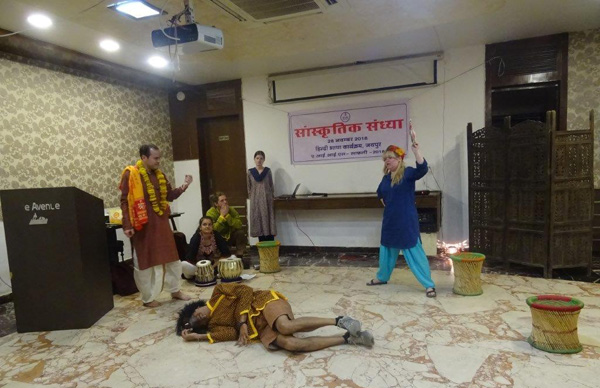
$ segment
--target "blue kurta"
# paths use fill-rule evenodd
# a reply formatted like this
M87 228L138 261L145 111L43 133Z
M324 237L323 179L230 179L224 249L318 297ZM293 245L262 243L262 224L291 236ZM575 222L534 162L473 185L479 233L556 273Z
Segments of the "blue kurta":
M403 179L399 183L392 187L390 174L384 176L377 190L378 198L383 199L385 205L382 225L381 238L381 245L388 247L400 249L408 249L413 247L417 244L420 234L417 210L415 203L415 181L425 176L428 170L427 162L425 161L421 164L417 163L416 168L410 167L405 168Z

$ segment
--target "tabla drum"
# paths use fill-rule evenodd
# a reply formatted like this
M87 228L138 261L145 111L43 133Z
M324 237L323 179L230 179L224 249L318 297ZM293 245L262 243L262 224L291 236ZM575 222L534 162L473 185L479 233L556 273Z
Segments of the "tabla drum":
M241 276L243 268L241 259L233 256L225 259L220 259L218 266L219 272L221 276L221 283L232 282L238 282L242 280Z
M211 286L216 284L216 280L213 267L211 261L207 260L201 260L196 264L197 270L196 268L195 284L196 286L203 287Z

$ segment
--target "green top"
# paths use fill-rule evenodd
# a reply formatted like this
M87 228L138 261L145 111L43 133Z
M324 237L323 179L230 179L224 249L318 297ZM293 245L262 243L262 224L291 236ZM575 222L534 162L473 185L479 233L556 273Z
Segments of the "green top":
M266 248L275 247L280 245L280 242L278 241L264 241L256 243L258 244L255 245L260 248Z
M229 206L229 213L224 217L220 215L219 209L213 206L207 211L206 216L210 217L213 221L213 229L219 233L225 240L229 240L233 231L237 230L242 228L242 222L238 212L233 208Z
M471 252L461 252L459 253L454 255L450 255L450 257L453 261L462 262L476 262L485 260L485 255L479 253Z

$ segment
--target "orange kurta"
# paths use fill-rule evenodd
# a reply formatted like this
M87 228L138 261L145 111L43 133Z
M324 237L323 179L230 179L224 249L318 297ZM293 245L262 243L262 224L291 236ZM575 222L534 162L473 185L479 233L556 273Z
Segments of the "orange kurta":
M179 258L169 220L170 210L169 205L164 211L162 217L155 213L150 202L145 182L142 180L145 201L148 214L148 223L144 225L142 231L136 231L131 240L137 255L138 261L138 268L141 270L179 260ZM121 188L121 207L123 215L123 229L132 229L127 200L129 189L129 170L122 175ZM167 200L172 201L178 198L183 192L182 188L173 189L167 179ZM158 179L153 171L148 171L148 175L156 193L160 197L160 191Z

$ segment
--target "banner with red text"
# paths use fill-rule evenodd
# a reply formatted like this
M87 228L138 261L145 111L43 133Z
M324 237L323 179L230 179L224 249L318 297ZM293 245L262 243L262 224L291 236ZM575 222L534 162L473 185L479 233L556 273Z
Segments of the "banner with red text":
M291 158L292 164L308 164L346 162L380 158L382 154L391 143L401 147L407 152L408 138L408 109L407 102L399 102L391 104L324 111L289 113L289 122Z

